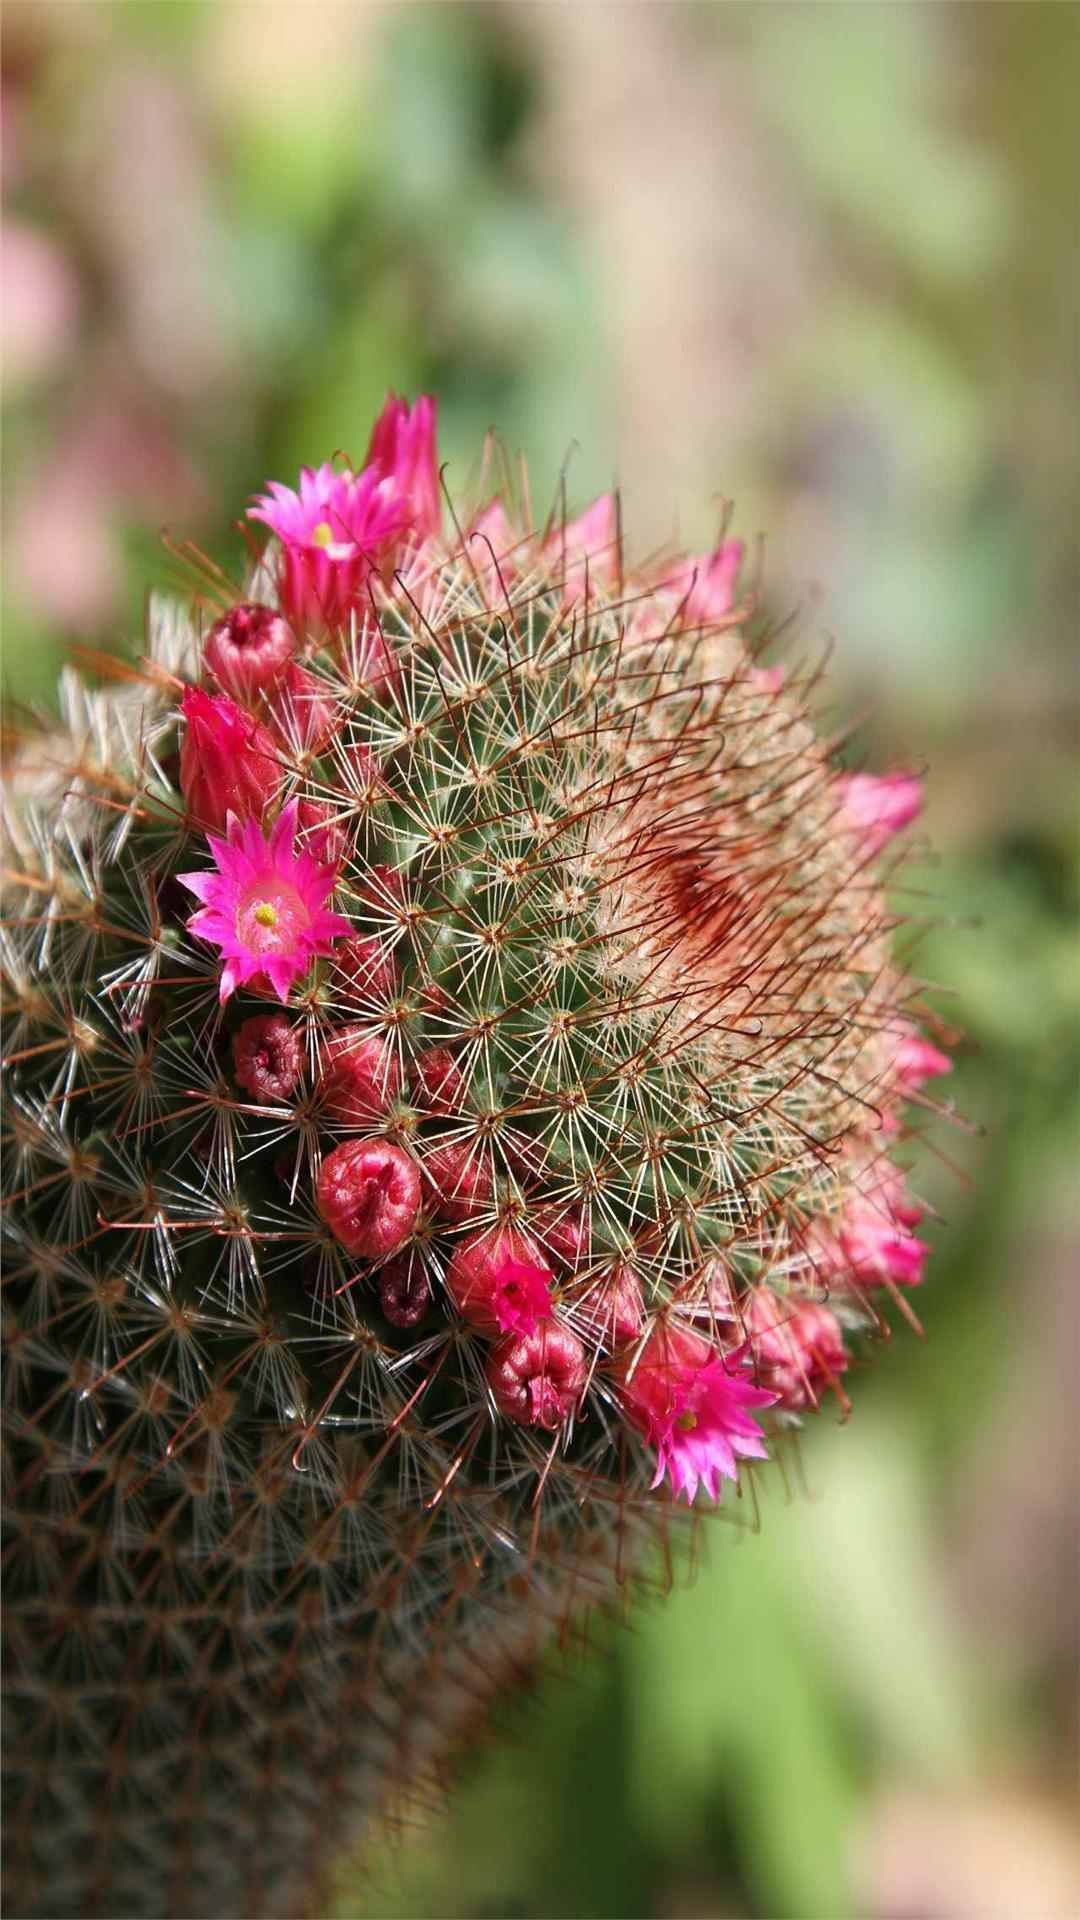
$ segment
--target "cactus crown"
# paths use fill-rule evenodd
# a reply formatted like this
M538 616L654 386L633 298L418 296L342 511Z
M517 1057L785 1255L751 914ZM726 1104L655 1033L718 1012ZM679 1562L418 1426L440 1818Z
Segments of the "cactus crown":
M911 781L843 775L808 717L813 685L760 666L748 646L735 543L704 559L625 569L611 501L536 533L506 499L444 535L434 465L434 407L389 402L358 477L323 467L254 509L275 534L243 588L212 577L212 617L153 603L147 658L128 684L102 694L65 680L63 727L15 750L7 798L7 1147L11 1838L20 1911L289 1912L327 1864L328 1834L425 1771L496 1680L574 1608L608 1601L673 1512L667 1492L718 1491L830 1388L883 1325L877 1301L922 1277L917 1213L891 1160L903 1103L948 1062L915 1029L914 989L892 962L880 854L915 803Z

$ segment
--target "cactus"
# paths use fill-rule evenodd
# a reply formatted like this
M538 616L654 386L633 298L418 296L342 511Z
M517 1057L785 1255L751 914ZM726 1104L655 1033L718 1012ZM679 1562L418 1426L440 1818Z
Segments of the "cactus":
M306 470L296 495L277 485L250 511L271 533L242 584L206 566L191 608L152 601L146 657L102 692L65 676L62 725L15 739L5 792L7 1843L11 1914L265 1915L307 1912L339 1841L430 1780L463 1732L559 1626L616 1603L689 1504L745 1477L863 1359L924 1269L917 1208L894 1161L908 1103L950 1062L918 1030L926 1011L890 954L889 847L919 806L917 782L845 772L810 720L817 678L759 664L737 543L627 569L612 499L538 529L507 490L461 522L439 504L433 403L389 400L360 471Z

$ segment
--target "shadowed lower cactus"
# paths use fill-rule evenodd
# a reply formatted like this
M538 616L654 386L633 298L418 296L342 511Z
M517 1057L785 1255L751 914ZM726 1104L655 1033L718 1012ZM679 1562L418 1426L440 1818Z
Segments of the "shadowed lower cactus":
M242 587L208 574L197 614L154 606L146 661L106 693L64 682L64 726L12 746L6 804L7 1839L11 1914L268 1915L308 1911L337 1841L429 1777L461 1732L559 1624L614 1602L699 1485L714 1498L820 1399L884 1329L877 1302L922 1278L918 1215L894 1160L904 1103L949 1061L919 1034L917 990L892 961L881 861L919 803L915 781L843 774L807 716L813 685L753 659L733 542L706 558L625 568L611 500L536 533L506 498L447 535L439 507L432 404L388 402L359 475L322 468L255 507L274 537Z

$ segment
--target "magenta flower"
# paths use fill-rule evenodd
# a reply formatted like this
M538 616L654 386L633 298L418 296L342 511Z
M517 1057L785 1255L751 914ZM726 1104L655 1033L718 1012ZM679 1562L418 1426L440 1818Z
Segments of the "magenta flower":
M564 595L568 606L584 595L587 575L593 586L610 584L616 576L618 560L617 545L618 530L615 499L611 493L598 497L584 512L565 524L555 526L549 534L544 547L545 555L564 569Z
M373 429L364 468L377 467L383 476L391 479L406 504L409 522L419 541L438 534L441 527L441 505L436 450L436 428L437 402L429 395L420 396L411 411L406 401L391 392Z
M907 1092L917 1091L928 1079L950 1073L953 1064L947 1055L923 1037L912 1023L905 1022L897 1038L894 1066L898 1083Z
M464 1318L485 1333L499 1332L524 1336L531 1335L551 1310L552 1273L537 1257L532 1242L513 1228L493 1229L459 1244L445 1276L448 1292Z
M785 1303L766 1287L754 1291L747 1316L752 1333L755 1356L764 1378L776 1390L781 1406L794 1412L817 1403L819 1387L831 1385L838 1389L838 1377L847 1369L850 1360L836 1316L822 1304L798 1301Z
M712 554L692 558L681 566L672 580L681 597L686 596L684 617L689 624L707 624L721 620L733 607L737 581L745 549L740 540L723 542Z
M220 996L222 1003L241 985L265 975L283 1003L293 983L304 976L315 958L330 955L333 941L349 931L350 922L324 905L335 883L336 867L321 864L311 853L295 850L298 805L295 800L283 809L267 840L255 820L241 821L230 815L225 840L209 836L209 847L218 868L177 876L203 905L187 922L188 930L221 949L223 960Z
M866 851L872 855L878 853L892 837L912 822L920 813L922 805L922 785L918 776L907 774L879 776L861 773L844 776L840 783L844 808L849 824L861 837Z
M911 1286L920 1284L930 1248L912 1232L921 1219L923 1210L908 1194L901 1171L884 1161L875 1169L874 1184L854 1198L834 1222L817 1222L807 1238L814 1262L825 1278L840 1284Z
M352 612L366 601L368 574L381 563L386 551L407 527L407 507L393 480L371 466L358 475L325 463L317 469L303 468L297 492L273 481L247 515L266 524L282 544L278 587L285 610L298 625L320 629L346 626Z
M720 1498L720 1477L737 1479L739 1458L765 1458L766 1442L748 1410L772 1405L778 1396L739 1377L740 1353L724 1355L695 1333L658 1322L640 1353L621 1369L626 1416L658 1454L653 1488L667 1475L675 1493L692 1502L700 1482L715 1503Z

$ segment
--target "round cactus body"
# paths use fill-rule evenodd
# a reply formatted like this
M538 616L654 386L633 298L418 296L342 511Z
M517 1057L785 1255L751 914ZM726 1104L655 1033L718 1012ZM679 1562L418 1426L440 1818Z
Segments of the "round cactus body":
M7 1831L11 1914L290 1914L304 1911L340 1837L430 1775L491 1694L569 1617L616 1599L684 1503L728 1494L825 1395L850 1393L888 1298L921 1279L926 1248L896 1154L905 1106L949 1061L920 1033L917 994L890 957L889 850L919 799L909 776L846 775L812 726L809 687L754 659L735 545L634 570L625 564L611 500L536 532L502 499L447 533L438 503L432 403L388 402L361 471L306 470L296 494L276 484L253 510L272 535L253 575L193 613L154 603L146 661L104 693L65 680L64 727L17 743L6 788L6 918Z

